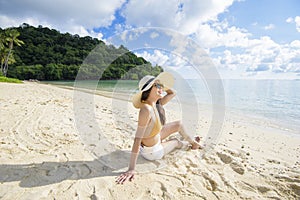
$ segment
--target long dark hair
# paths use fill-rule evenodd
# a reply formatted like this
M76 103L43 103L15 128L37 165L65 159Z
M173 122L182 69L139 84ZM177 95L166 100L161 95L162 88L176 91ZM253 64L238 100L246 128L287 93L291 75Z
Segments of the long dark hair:
M159 114L160 120L162 125L164 125L166 122L165 110L162 105L160 99L156 102L156 107ZM151 88L143 92L141 98L141 102L143 102L147 100L150 94L152 87Z

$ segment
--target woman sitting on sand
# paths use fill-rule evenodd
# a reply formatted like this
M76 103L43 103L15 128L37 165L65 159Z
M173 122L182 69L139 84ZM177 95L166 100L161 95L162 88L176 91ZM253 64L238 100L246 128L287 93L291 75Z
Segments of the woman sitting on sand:
M199 137L192 139L185 131L183 126L180 121L177 121L165 124L165 119L164 110L162 106L169 102L175 95L175 91L171 89L174 83L174 77L169 73L163 72L156 77L157 78L148 75L142 78L139 83L139 93L135 94L132 100L135 107L140 109L138 120L138 125L132 149L129 167L127 171L120 175L116 180L117 183L124 183L127 179L131 181L134 177L137 158L140 150L142 157L148 160L156 160L160 159L165 155L177 148L184 148L190 145L192 149L200 149ZM164 141L167 137L176 132L180 133L186 141L181 141L176 139ZM163 97L164 88L167 94Z

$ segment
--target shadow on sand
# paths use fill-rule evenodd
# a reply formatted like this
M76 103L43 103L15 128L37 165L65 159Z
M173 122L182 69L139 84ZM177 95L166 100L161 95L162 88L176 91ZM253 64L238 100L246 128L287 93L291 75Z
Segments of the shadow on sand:
M39 163L14 165L4 164L0 165L0 182L3 183L7 182L20 181L20 187L35 187L53 184L61 182L65 180L73 180L88 179L97 177L112 176L116 176L120 174L120 172L128 170L127 169L130 156L130 151L125 151L117 150L115 151L100 157L92 161L78 161L56 162L45 162ZM152 172L164 166L163 161L157 162L159 161L151 162L146 160L139 156L137 163L137 171L140 173L147 173Z

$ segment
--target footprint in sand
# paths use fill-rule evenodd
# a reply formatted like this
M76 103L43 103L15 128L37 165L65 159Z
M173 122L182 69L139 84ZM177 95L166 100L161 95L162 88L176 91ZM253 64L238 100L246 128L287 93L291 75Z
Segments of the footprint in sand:
M237 173L243 175L245 173L245 169L241 163L235 161L230 163L230 167Z
M220 158L223 163L227 164L231 163L233 159L232 159L231 155L227 154L228 153L223 153L217 152L218 157Z
M219 188L222 188L222 182L220 178L220 177L215 176L213 173L209 172L203 172L201 173L203 177L206 181L206 189L210 190L211 191L217 191L215 190L223 191Z
M245 173L245 169L242 163L241 163L232 157L230 154L217 152L218 157L220 158L222 162L226 164L230 164L230 166L232 169L234 171L239 174L243 175Z

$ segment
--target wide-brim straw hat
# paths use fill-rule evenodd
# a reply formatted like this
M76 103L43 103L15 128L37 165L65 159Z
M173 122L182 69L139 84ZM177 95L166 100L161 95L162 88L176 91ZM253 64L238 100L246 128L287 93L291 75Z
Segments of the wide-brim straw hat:
M142 93L150 89L156 81L164 85L164 89L166 90L173 87L174 83L174 78L172 74L167 72L162 72L156 77L149 75L146 76L142 78L139 82L139 92L133 95L132 100L132 102L135 108L140 108L144 105L143 104L141 101Z

